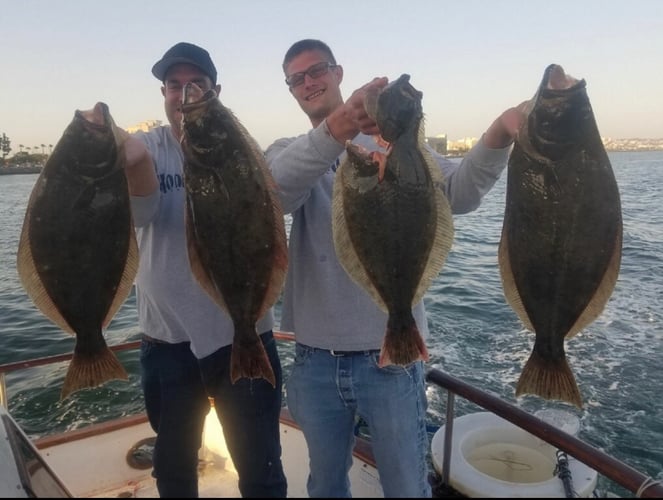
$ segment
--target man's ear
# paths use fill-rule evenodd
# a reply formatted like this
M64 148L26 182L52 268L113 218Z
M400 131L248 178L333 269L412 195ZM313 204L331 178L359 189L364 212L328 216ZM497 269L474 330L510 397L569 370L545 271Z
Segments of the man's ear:
M337 65L335 69L335 73L336 72L339 85L342 83L343 79L343 75L344 75L343 71L343 67L341 65Z

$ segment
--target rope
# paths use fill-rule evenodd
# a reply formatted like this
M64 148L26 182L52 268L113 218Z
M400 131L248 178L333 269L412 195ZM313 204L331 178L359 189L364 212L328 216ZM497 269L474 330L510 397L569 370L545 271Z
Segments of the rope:
M555 472L562 481L564 487L566 498L573 498L576 496L573 487L572 479L572 475L568 466L568 457L566 453L561 450L557 450L556 454L557 456L557 464Z
M636 493L636 498L640 498L643 492L648 488L655 485L660 484L658 485L663 484L663 482L659 480L655 480L650 477L647 477L638 489Z

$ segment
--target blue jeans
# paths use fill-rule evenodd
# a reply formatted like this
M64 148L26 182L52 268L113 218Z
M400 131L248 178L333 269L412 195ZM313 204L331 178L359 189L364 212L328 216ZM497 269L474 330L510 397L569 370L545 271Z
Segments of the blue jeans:
M275 340L271 330L260 335L275 375L276 383L275 389L266 379L253 379L241 378L235 384L231 384L230 369L231 346L224 347L199 361L201 372L208 392L214 399L214 406L221 424L229 452L239 476L239 489L242 497L287 497L287 484L281 460L280 428L279 423L282 399L282 371Z
M143 340L141 344L141 381L148 419L157 436L153 454L153 471L160 497L165 498L193 498L198 496L198 479L197 475L198 457L205 417L209 410L209 401L200 374L198 363L191 351L189 343L170 344Z
M308 446L310 471L307 486L309 497L351 497L348 473L352 463L352 451L355 441L354 429L357 417L363 418L368 424L373 451L385 497L431 497L431 489L428 479L427 453L429 445L425 419L427 406L423 364L420 360L405 367L397 366L378 367L379 351L369 351L342 356L333 356L329 351L310 347L297 343L292 371L286 383L287 403L294 419L302 429Z

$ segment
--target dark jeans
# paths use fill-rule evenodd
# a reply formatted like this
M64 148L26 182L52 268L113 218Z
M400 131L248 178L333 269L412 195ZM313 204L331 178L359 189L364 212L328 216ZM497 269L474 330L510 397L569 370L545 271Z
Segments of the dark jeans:
M276 378L276 388L264 379L253 379L241 378L235 384L231 384L230 369L231 346L224 347L199 361L200 369L208 392L214 399L214 406L221 424L228 449L239 476L239 487L242 497L287 497L287 482L282 468L279 421L282 393L282 372L275 341L271 330L260 335Z
M170 344L143 340L141 346L141 379L147 414L151 425L157 435L153 456L153 471L160 497L192 498L198 496L198 479L197 475L198 453L201 443L205 417L211 407L201 378L198 362L190 350L189 343Z

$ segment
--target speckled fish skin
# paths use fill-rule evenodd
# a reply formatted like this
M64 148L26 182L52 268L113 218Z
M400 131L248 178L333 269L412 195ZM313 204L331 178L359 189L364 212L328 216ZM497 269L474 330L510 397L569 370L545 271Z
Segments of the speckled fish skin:
M586 327L599 316L612 293L619 273L622 244L622 217L619 191L609 159L602 142L586 90L586 82L566 75L561 66L552 64L547 68L537 93L529 103L527 117L519 133L508 162L506 204L499 253L499 260L505 296L526 327L535 333L534 348L517 383L516 395L535 394L545 399L556 399L582 407L582 399L574 376L566 360L564 342Z
M124 170L124 152L107 104L97 103L92 111L77 111L47 161L35 184L28 203L17 254L17 269L24 288L42 313L64 330L77 336L74 354L66 375L61 394L62 399L77 390L97 386L111 379L128 379L126 372L115 355L107 346L102 331L109 323L130 292L138 266L138 253L131 214L129 192Z
M282 288L287 268L287 249L284 217L276 192L276 187L260 148L232 112L222 104L214 91L203 92L193 83L184 88L183 117L183 140L185 188L187 192L186 219L188 254L194 276L216 303L231 316L235 328L231 359L231 379L234 384L239 378L264 378L275 386L274 374L256 328L256 323L277 300Z
M384 178L379 179L378 167L372 156L351 143L347 145L347 157L336 173L333 196L333 231L336 252L342 265L351 277L370 294L373 299L388 315L385 336L381 350L380 365L406 365L419 359L428 360L428 352L412 314L412 308L422 297L442 268L453 241L453 223L449 204L443 193L443 180L440 168L424 147L422 93L409 84L409 75L405 74L380 91L367 97L367 107L376 120L383 139L390 143L391 149L387 156Z

